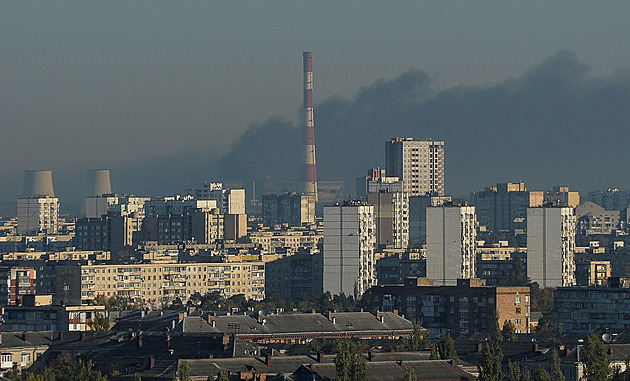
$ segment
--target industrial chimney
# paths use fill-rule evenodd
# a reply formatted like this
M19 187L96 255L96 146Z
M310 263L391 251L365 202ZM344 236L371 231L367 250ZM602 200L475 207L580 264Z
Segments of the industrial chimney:
M112 194L111 182L110 177L110 169L91 169L93 170L88 170L89 182L92 186L89 196L99 197L106 194Z
M313 87L312 52L303 52L304 82L303 107L304 113L304 123L303 136L305 151L305 159L303 169L304 193L313 196L316 202L318 201L317 184L314 127L313 106L312 93Z
M23 197L54 197L54 192L52 178L52 170L26 170L25 173L23 191Z

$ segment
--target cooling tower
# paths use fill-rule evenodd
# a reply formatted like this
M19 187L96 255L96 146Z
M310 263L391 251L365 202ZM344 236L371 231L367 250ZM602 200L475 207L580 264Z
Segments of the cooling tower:
M92 169L94 170L88 170L89 185L91 183L91 187L89 196L101 196L105 194L112 194L111 182L110 177L110 169Z
M55 197L52 179L52 170L26 170L25 173L23 191L23 197L39 197L44 196Z

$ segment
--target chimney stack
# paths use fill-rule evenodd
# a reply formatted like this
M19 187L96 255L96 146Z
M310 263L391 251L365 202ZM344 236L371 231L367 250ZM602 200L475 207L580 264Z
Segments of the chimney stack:
M304 81L303 102L304 123L303 136L305 151L303 171L304 191L305 194L314 196L315 202L318 202L316 164L314 127L313 104L312 94L313 86L312 52L303 52Z

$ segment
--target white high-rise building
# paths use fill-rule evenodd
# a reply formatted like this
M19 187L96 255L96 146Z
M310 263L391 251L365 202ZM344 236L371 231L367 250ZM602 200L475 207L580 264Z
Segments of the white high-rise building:
M444 142L427 139L418 140L411 138L403 138L397 137L386 142L386 170L387 176L399 177L403 182L403 190L411 196L416 196L429 194L434 195L443 195L445 191L444 186Z
M17 230L19 234L24 234L41 232L45 232L49 234L56 234L58 231L59 201L57 197L44 196L40 197L35 197L19 198L17 202L18 222L18 228Z
M362 295L367 289L376 284L375 263L374 253L375 237L374 207L364 202L352 201L337 205L324 207L324 234L322 276L323 282L323 292L329 292L333 295L344 293L348 295Z
M380 192L376 193L367 193L367 202L374 207L374 213L376 225L376 245L379 247L389 246L395 248L406 249L409 242L409 198L407 193L401 192Z
M575 275L575 247L576 219L573 208L567 207L540 207L538 208L528 208L527 213L527 274L532 282L537 282L541 288L546 287L569 287L576 284Z
M475 277L476 267L476 214L474 206L443 205L443 206L426 208L426 236L427 244L426 275L428 279L433 279L436 285L457 285L457 279L469 279Z
M245 189L238 189L224 188L222 182L209 182L207 181L202 184L202 188L187 190L188 194L193 196L197 199L202 200L217 200L217 206L220 210L221 214L246 214L246 198Z

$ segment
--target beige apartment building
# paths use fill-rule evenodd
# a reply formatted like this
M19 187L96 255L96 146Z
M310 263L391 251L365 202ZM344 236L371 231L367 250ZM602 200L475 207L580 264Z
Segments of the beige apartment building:
M309 248L317 248L317 244L323 240L323 235L312 230L305 230L291 229L284 231L260 231L250 233L249 237L250 241L270 253L275 253L278 248L285 248L292 252L297 252L300 247Z
M115 264L98 264L67 266L57 266L57 298L69 304L85 303L94 300L97 296L110 297L116 296L126 298L135 303L158 307L179 298L185 303L191 295L197 293L204 294L216 291L227 297L242 294L248 299L261 300L265 295L265 266L261 255L244 255L240 256L226 256L222 262L185 263Z

